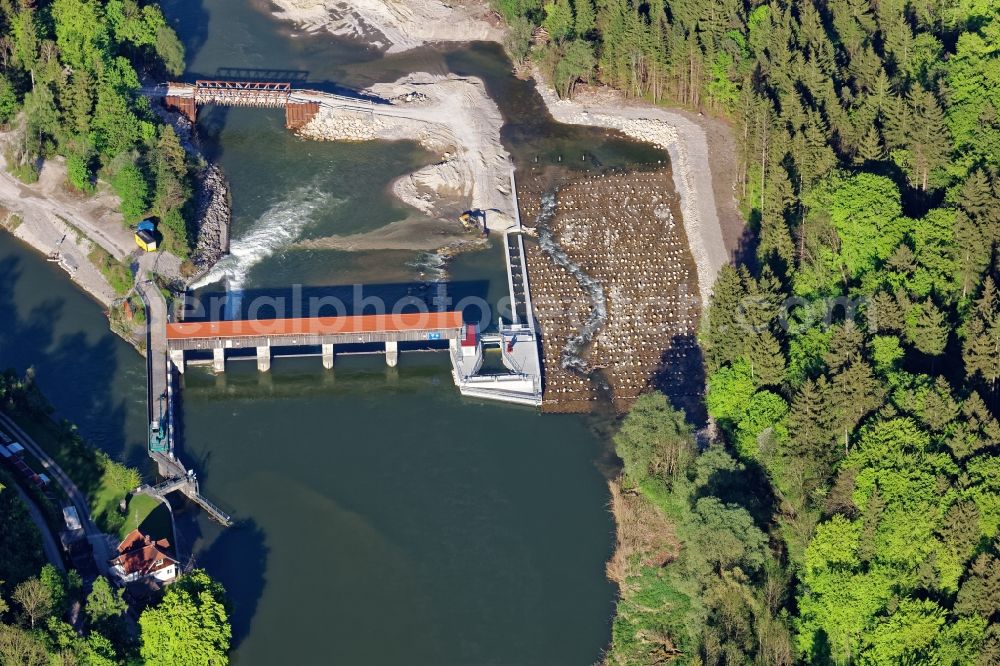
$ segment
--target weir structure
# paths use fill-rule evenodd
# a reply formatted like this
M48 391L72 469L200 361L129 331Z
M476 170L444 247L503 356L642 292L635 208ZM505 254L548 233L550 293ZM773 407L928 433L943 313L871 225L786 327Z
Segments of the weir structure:
M515 224L504 231L503 247L511 311L511 324L500 322L497 334L481 336L480 345L460 347L461 354L452 351L453 377L462 395L538 407L542 404L543 388L539 341L532 307L520 216L517 203L516 183L512 167L510 174L511 191L514 202ZM488 373L481 371L484 347L497 346L500 350L502 362L509 372Z
M333 368L335 348L351 345L383 345L388 366L394 367L398 364L400 342L431 342L447 340L453 348L468 334L460 311L441 312L414 312L345 316L282 318L170 323L166 327L167 350L172 364L182 374L186 365L185 352L211 350L213 371L224 372L227 351L251 349L255 350L258 370L264 372L270 370L273 347L293 347L318 349L326 369Z
M225 372L227 357L246 358L250 349L260 372L270 371L275 348L295 348L295 355L321 355L324 368L333 368L335 349L380 345L385 352L387 365L394 368L398 362L401 343L430 343L447 341L454 382L464 396L538 407L542 404L543 390L539 342L532 305L519 212L514 225L503 232L503 249L511 311L510 323L501 321L496 333L482 334L476 324L465 324L460 311L423 311L382 314L175 322L165 324L165 350L174 368L184 373L189 353L210 354L214 372ZM497 347L505 370L492 371L483 369L486 349ZM516 211L516 185L512 168L510 178Z

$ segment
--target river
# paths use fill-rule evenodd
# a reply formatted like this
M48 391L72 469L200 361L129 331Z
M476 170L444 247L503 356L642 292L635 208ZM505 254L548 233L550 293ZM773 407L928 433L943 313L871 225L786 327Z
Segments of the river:
M223 376L192 367L182 379L182 458L197 469L206 494L234 514L239 524L223 530L196 511L181 512L183 546L225 586L233 602L234 664L591 664L609 641L615 591L603 573L615 539L604 474L609 448L593 418L539 414L536 410L463 400L453 385L445 355L404 353L397 369L387 369L381 356L338 356L335 370L324 372L318 358L276 359L269 374L258 374L253 363L230 362ZM284 130L281 112L244 109L207 109L198 123L209 157L221 164L233 187L233 248L240 250L230 278L246 289L421 281L437 277L437 258L414 252L343 252L289 249L296 240L375 229L409 214L386 190L391 180L433 158L412 143L337 144L302 141ZM515 79L498 47L489 44L422 50L388 58L331 36L306 37L270 17L264 7L228 0L169 0L163 7L188 48L187 78L233 76L233 68L282 69L315 87L393 80L414 69L481 75L505 116L504 141L519 162L586 155L589 165L618 166L662 160L663 153L595 131L552 124L529 84ZM100 307L72 286L60 270L3 233L0 237L0 293L7 316L0 330L0 365L33 370L60 417L71 418L90 441L152 473L144 458L144 365L134 351L109 332ZM501 250L495 242L485 249L461 255L446 266L448 279L471 285L494 302L506 291Z

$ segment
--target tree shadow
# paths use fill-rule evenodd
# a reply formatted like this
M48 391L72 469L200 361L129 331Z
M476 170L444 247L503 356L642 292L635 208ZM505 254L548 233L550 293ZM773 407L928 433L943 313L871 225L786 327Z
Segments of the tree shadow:
M57 421L64 418L75 424L82 439L118 459L125 455L129 439L126 429L129 395L115 395L114 385L120 371L117 356L124 344L109 329L104 315L94 303L40 257L10 239L0 241L0 255L6 255L0 262L0 308L8 315L0 332L0 367L10 367L22 375L31 368L35 383L53 409L53 422L47 428L55 439L64 440L77 435L64 429ZM86 474L78 478L88 467L80 457L94 457L90 447L67 448L67 440L58 444L75 458L67 470L84 491L93 487L94 480ZM30 289L24 289L24 280L30 281Z
M198 144L205 159L210 163L217 163L221 160L224 150L221 139L224 130L229 116L230 107L213 105L205 107L198 107L196 129L198 136Z
M253 619L266 585L267 562L269 551L265 533L251 518L222 531L209 547L198 555L198 565L211 571L213 577L225 587L230 604L233 641L233 647L237 648L249 634Z
M754 224L748 223L743 229L735 249L733 251L731 257L732 264L736 266L745 265L755 276L759 271L759 265L757 257L757 251L759 243L758 235Z
M767 534L770 530L780 504L772 489L766 470L757 461L741 461L742 468L715 470L696 494L694 500L707 496L714 496L726 503L734 503L746 509L753 518L756 525Z
M168 21L176 32L185 49L185 60L190 63L197 55L208 39L208 31L210 15L202 0L163 0L160 4Z
M683 411L688 421L696 428L703 428L707 422L707 413L704 406L705 378L702 352L696 338L693 334L688 333L671 337L662 354L660 363L651 381L652 386L666 395L674 408Z

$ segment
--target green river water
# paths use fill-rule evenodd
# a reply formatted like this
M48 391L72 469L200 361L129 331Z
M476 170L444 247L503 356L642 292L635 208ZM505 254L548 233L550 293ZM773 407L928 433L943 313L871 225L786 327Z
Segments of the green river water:
M604 473L609 455L596 420L462 399L453 385L444 354L403 353L398 369L387 369L381 355L338 356L335 371L324 371L318 358L278 358L268 374L258 374L253 363L231 362L222 376L194 366L184 375L181 395L182 459L198 471L206 494L235 515L238 526L223 530L194 510L180 512L183 547L225 585L233 601L235 664L592 664L609 641L615 591L603 573L615 539ZM231 182L234 207L232 277L247 289L411 281L434 278L434 259L416 252L342 252L287 249L294 240L374 229L408 215L385 191L392 179L432 159L414 143L337 144L302 141L285 130L280 111L207 109L198 121L207 154L221 164ZM587 153L592 164L621 165L662 160L662 153L597 132L557 125L549 121L530 85L513 78L499 48L487 44L427 50L386 58L331 36L304 37L269 16L266 8L229 0L169 0L163 7L188 47L188 79L232 75L226 68L296 70L312 87L355 86L397 78L413 70L481 75L507 118L503 139L519 163ZM0 234L0 292L8 316L0 327L0 365L32 368L58 414L74 421L89 440L152 473L144 457L144 362L111 333L99 307L71 285L58 267ZM495 301L506 289L501 250L494 241L490 248L462 255L447 265L447 275Z

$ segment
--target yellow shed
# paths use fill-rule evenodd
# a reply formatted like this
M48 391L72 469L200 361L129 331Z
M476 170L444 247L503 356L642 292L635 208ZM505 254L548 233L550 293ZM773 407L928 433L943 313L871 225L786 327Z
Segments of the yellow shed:
M146 252L152 252L157 250L157 240L153 233L146 229L141 229L136 232L134 237L137 245Z

